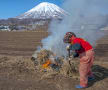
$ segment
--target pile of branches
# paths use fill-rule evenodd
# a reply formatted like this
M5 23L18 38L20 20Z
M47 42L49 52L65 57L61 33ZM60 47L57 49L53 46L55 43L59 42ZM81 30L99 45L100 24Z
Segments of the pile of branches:
M56 55L54 55L54 53L48 50L40 50L40 51L35 53L35 56L37 57L33 57L31 58L35 65L36 66L36 70L38 70L42 73L43 73L42 79L44 77L48 78L59 74L60 74L66 77L79 78L78 69L79 62L78 64L77 60L74 60L72 57L71 59L67 57L68 58L62 57L56 57Z

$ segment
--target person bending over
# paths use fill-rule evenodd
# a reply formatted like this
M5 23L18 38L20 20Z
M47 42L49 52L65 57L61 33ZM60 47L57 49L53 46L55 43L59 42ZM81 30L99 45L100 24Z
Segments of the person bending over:
M73 57L79 57L80 59L79 73L80 75L80 84L75 86L77 87L75 88L86 88L88 86L88 82L89 80L93 80L94 78L93 74L91 70L91 66L93 65L94 57L94 52L93 48L91 44L85 40L76 36L75 33L71 32L67 32L64 37L63 39L64 43L67 43L71 45L67 46L67 50L72 50L76 52L73 54Z

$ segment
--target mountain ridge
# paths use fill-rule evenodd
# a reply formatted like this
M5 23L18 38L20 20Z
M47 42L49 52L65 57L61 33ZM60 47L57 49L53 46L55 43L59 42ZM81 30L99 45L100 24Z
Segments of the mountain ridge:
M47 2L43 2L41 3L28 11L23 14L20 15L15 18L22 19L30 18L39 19L48 19L57 18L61 18L66 15L66 13L63 9L56 5L52 3Z

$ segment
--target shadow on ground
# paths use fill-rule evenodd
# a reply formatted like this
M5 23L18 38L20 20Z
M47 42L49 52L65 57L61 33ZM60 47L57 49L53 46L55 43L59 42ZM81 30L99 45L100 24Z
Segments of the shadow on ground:
M106 78L108 78L108 69L105 68L101 66L97 65L93 65L92 70L94 74L95 78L94 80L89 82L89 86L90 88L93 84L94 86L94 82L95 83L102 80Z

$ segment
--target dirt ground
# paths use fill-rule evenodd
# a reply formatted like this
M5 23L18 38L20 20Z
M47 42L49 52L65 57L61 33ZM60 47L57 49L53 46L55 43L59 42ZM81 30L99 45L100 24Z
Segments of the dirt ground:
M48 34L48 33L44 31L38 32L33 31L29 31L23 32L25 31L20 32L22 31L18 32L19 31L15 32L14 31L12 32L0 32L0 55L19 56L31 56L36 49L37 46L40 45L41 45L41 39L46 37Z
M36 49L36 46L41 45L41 39L47 36L49 34L45 32L0 32L0 90L77 90L75 87L75 85L79 83L79 80L66 77L59 75L53 76L55 77L50 78L40 79L41 75L36 69L34 63L30 60L31 56ZM108 86L108 46L108 36L105 36L97 42L97 45L95 49L96 54L96 58L93 66L92 69L95 76L95 80L91 82L89 82L89 87L84 90L107 90Z

